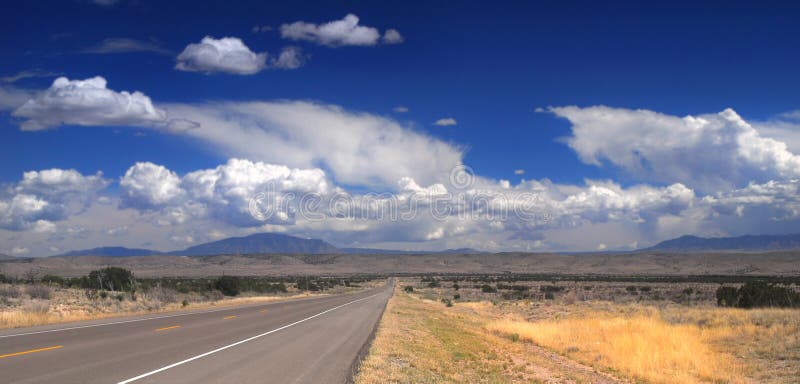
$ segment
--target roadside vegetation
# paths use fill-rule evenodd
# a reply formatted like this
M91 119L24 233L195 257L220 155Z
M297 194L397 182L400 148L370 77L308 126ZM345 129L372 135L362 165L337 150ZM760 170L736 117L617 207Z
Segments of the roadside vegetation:
M565 279L533 280L512 275L472 276L429 276L402 279L381 324L374 344L359 376L360 383L398 382L598 382L577 378L574 367L587 367L605 380L642 383L793 383L800 374L800 311L796 300L800 287L793 278L767 279L706 277L681 278L675 281L659 278L650 281L640 277ZM509 364L498 369L493 359L472 350L476 345L480 351L491 351ZM482 375L466 376L468 372L490 373L487 380L478 380ZM450 353L436 352L442 347Z
M373 277L354 277L342 278L320 277L249 277L227 276L200 278L136 278L132 272L117 266L92 271L86 276L68 278L50 275L39 275L34 270L24 276L11 278L0 274L0 328L10 328L138 314L225 305L234 305L259 302L310 294L339 293L355 290L375 283Z

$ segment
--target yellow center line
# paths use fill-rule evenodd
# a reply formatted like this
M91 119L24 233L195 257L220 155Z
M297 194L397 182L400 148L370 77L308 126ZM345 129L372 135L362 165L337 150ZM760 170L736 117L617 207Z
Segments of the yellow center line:
M22 355L28 354L45 351L63 348L63 346L59 345L58 346L54 346L43 348L25 351L8 354L0 355L0 359L5 358Z
M233 316L228 316L223 318L223 320L227 320L232 319L238 317L235 315L231 315Z
M155 329L155 332L159 332L172 329L179 328L182 326L180 325L173 325L175 326L171 326Z

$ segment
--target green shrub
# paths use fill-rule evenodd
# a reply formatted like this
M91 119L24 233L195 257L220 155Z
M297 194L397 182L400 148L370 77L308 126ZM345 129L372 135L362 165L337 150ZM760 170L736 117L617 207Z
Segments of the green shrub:
M410 293L414 291L414 288L411 286L405 286L403 289L405 292Z
M109 267L99 270L91 271L88 277L88 288L104 290L119 291L133 291L135 287L135 281L133 273L127 269L116 267Z
M754 282L748 282L737 289L732 287L721 287L716 291L717 303L721 306L729 306L741 308L770 307L800 307L800 294L791 289L759 281Z
M497 289L487 284L485 284L481 286L481 289L483 293L496 293L497 291Z
M226 296L237 296L240 292L241 286L241 282L239 278L235 276L223 276L216 280L215 287Z
M444 298L440 300L448 307L452 307L453 305L453 304L451 300L446 298Z
M461 298L460 294L455 294L453 297L454 300L459 300Z
M47 274L42 277L41 280L42 283L52 284L56 284L60 286L65 286L66 282L64 278L58 276Z
M729 287L723 286L718 288L716 292L716 297L718 306L731 307L737 306L739 296L738 289L734 287Z
M184 299L181 304L182 304L182 307L185 307L189 305L189 303L187 299Z

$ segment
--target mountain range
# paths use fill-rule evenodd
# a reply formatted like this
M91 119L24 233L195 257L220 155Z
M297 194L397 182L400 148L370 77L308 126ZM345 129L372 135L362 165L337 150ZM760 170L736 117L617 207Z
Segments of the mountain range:
M156 250L119 247L102 247L68 252L57 256L95 256L120 257L162 255L189 256L217 255L226 254L234 255L257 254L381 254L388 255L411 254L473 254L486 253L469 248L449 249L441 251L411 251L365 248L339 248L323 240L317 239L307 239L288 235L272 233L262 233L241 237L233 237L189 247L182 250L166 252ZM699 251L760 251L800 249L800 234L789 234L785 235L747 235L735 237L724 237L706 238L688 235L661 242L651 247L638 250L637 252L658 251L684 252ZM1 254L0 259L7 256Z
M785 235L746 235L735 237L720 237L706 238L688 235L658 243L654 246L641 250L644 251L758 251L800 249L800 234L787 234Z
M217 255L224 254L242 255L247 254L337 254L341 253L358 254L429 254L433 253L450 254L471 254L482 253L468 248L456 249L450 249L436 252L414 251L404 251L362 248L338 248L331 244L319 239L307 239L288 235L272 233L261 233L242 237L233 237L194 246L179 251L164 252L156 250L119 247L103 247L72 251L59 255L68 257L83 256L95 256L120 257L162 255L189 256Z

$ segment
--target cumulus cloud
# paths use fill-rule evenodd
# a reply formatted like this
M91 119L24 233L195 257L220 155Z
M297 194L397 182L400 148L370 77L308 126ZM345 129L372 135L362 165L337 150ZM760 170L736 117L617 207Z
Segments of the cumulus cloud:
M177 58L176 69L184 71L200 72L208 74L215 73L225 73L241 75L252 75L268 68L285 69L295 69L301 67L306 62L306 56L299 47L285 47L277 56L270 59L268 52L256 53L250 50L238 37L226 37L218 39L207 36L196 44L189 44Z
M145 41L128 38L107 38L93 46L84 49L80 51L81 53L100 54L125 53L134 52L150 52L165 55L172 55L172 52L164 48L156 42L150 41Z
M165 122L166 112L154 107L149 97L137 91L131 93L126 91L117 92L108 88L106 78L98 76L89 79L81 80L70 80L65 77L59 77L52 83L51 87L37 94L15 110L12 115L26 120L21 123L21 129L30 131L41 130L62 125L103 126L148 126Z
M103 178L102 173L86 176L81 174L75 170L49 169L47 170L25 172L22 179L18 182L4 187L0 192L0 228L15 231L30 229L40 232L51 232L54 228L52 222L64 220L70 215L83 211L91 202L96 193L109 185L109 181Z
M181 199L186 192L180 186L180 178L173 172L162 166L147 162L139 162L127 170L119 183L122 194L123 207L134 207L146 209L156 209Z
M794 153L800 153L800 111L790 111L771 118L764 121L756 121L752 122L753 127L763 136L768 137L786 143L787 147Z
M280 31L283 38L299 41L309 41L314 43L333 47L342 46L372 46L378 44L381 40L381 34L377 28L359 25L359 18L353 14L347 14L344 18L321 24L310 23L302 21L281 25ZM394 29L388 29L383 36L383 42L387 44L394 44L401 43L403 39L399 32Z
M217 39L206 35L198 44L189 44L177 58L176 70L210 73L219 72L242 75L248 75L257 73L266 68L267 53L256 53L250 50L238 37L225 37Z
M449 117L447 118L442 118L437 120L434 124L438 126L453 126L457 125L457 121L453 118Z
M189 218L212 219L239 227L258 226L265 224L253 216L250 205L252 200L260 194L274 194L266 197L280 199L287 193L326 195L332 191L332 186L321 169L301 169L240 159L230 159L227 163L212 169L204 169L191 172L182 177L162 166L150 163L138 163L129 169L119 183L122 196L121 206L146 211L161 210L162 216L158 219L164 224L186 222ZM277 210L269 218L272 222L291 223L293 214L288 208L271 206L266 208Z
M800 176L800 158L789 151L785 143L762 135L730 108L716 114L679 117L646 110L634 110L597 106L588 108L570 107L558 107L548 109L553 113L570 121L572 125L572 135L565 140L585 163L599 165L606 161L640 180L663 182L679 182L707 191L712 191L745 185L752 181L765 181Z
M349 112L337 106L298 101L279 102L208 103L195 105L177 104L165 105L171 116L198 123L197 127L185 133L209 143L226 157L238 157L301 168L321 167L329 171L337 182L352 185L374 185L393 186L400 178L409 176L426 184L446 177L452 168L461 163L462 150L450 144L415 131L391 119L365 113Z

